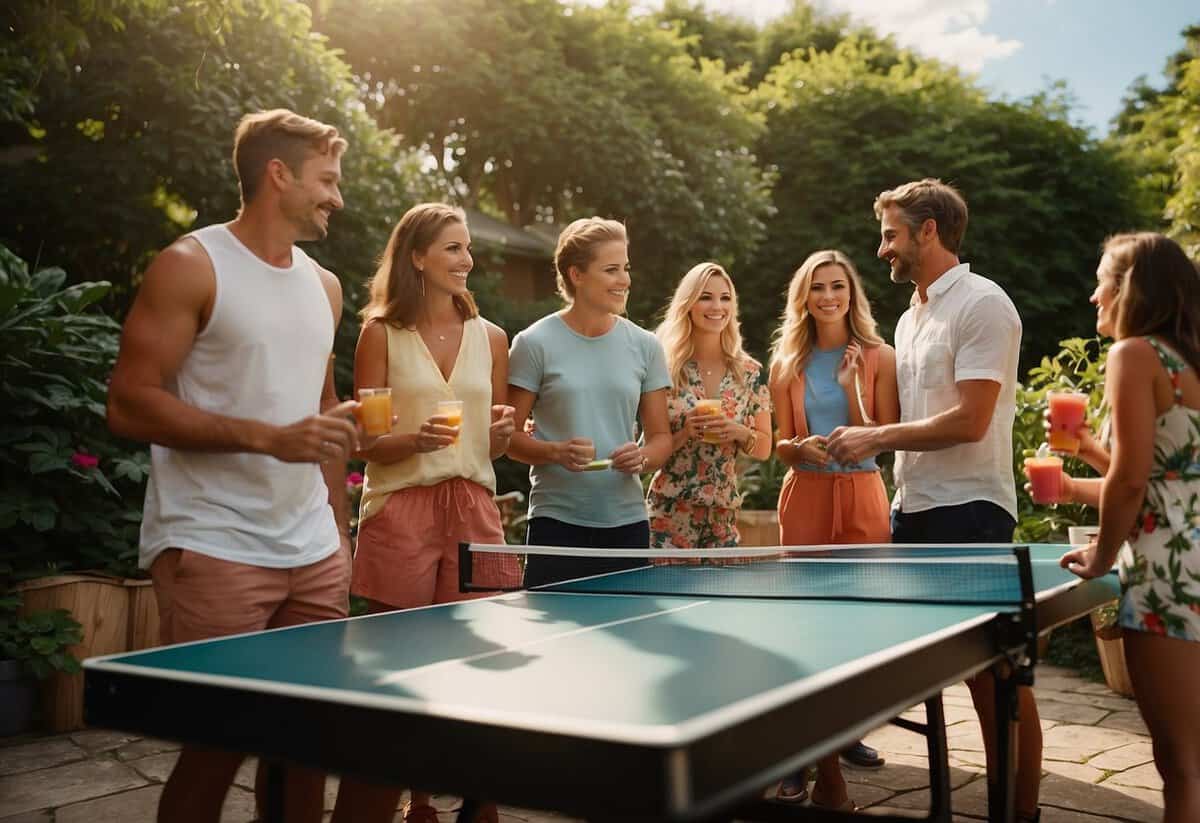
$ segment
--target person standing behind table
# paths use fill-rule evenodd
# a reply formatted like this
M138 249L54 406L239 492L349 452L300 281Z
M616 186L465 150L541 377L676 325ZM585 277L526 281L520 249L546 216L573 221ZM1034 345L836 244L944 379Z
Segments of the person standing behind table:
M663 347L673 385L668 396L668 411L672 432L672 453L666 463L653 475L647 496L653 547L696 548L734 547L741 543L736 521L741 502L737 489L736 455L740 451L760 461L769 457L771 448L770 400L760 364L743 351L733 281L721 266L714 263L700 263L688 271L679 283L656 334ZM719 399L721 414L697 414L697 402L702 399Z
M140 540L140 566L150 569L160 613L162 642L171 644L347 616L350 564L344 459L359 446L361 434L346 417L358 404L338 402L333 383L331 350L343 303L339 280L294 245L326 237L331 213L342 208L340 158L347 144L333 127L282 109L243 116L235 132L233 156L243 205L233 222L206 227L178 239L151 261L126 321L108 393L107 421L114 434L151 443L151 467ZM157 819L171 823L220 820L222 803L244 755L185 745L161 793ZM290 766L284 780L288 821L321 821L324 775Z
M505 331L481 317L466 282L473 265L466 215L459 209L439 203L424 203L410 208L395 226L373 280L355 358L355 388L391 387L397 419L392 431L359 454L367 460L351 592L368 599L371 613L477 598L459 591L458 542L503 544L505 540L499 511L494 501L496 482L492 461L506 451L513 428L512 408L506 406L508 347ZM392 820L402 789L343 781L340 794L350 821ZM438 820L428 794L414 789L404 820L425 823ZM438 401L462 400L461 426L453 426L435 409ZM514 558L509 585L519 585L519 573ZM480 819L496 819L495 808L484 807Z
M779 437L777 452L789 469L779 499L781 542L784 546L890 542L889 508L884 485L873 456L851 465L832 461L825 449L826 437L839 426L895 423L899 416L894 350L880 338L858 273L847 255L833 249L812 253L794 274L789 289L783 322L776 335L771 362L771 391L777 413ZM812 800L816 806L852 808L836 754L820 762ZM807 769L782 781L776 797L789 802L801 802L807 795ZM859 741L841 754L852 763L877 768L884 764L876 751Z
M620 222L596 217L574 220L561 232L554 257L560 296L568 303L565 309L542 318L515 336L510 356L509 395L517 424L508 456L530 465L531 487L527 544L605 548L649 548L649 524L639 474L659 468L672 453L666 394L671 383L661 345L655 336L623 317L631 283L626 231ZM525 585L531 586L642 565L637 559L589 559L530 555L525 570ZM613 461L607 470L584 471L596 457ZM640 417L644 443L635 442L635 424ZM535 433L524 432L525 420L532 414Z
M1100 531L1091 545L1064 554L1061 564L1084 579L1104 575L1117 563L1123 588L1118 620L1123 630L1125 655L1139 708L1151 733L1156 767L1163 779L1164 823L1200 820L1200 671L1200 377L1200 274L1177 243L1157 233L1121 234L1106 240L1092 301L1097 307L1097 333L1117 338L1107 357L1105 395L1110 410L1110 452L1093 448L1093 463L1103 478L1063 478L1062 502L1082 503L1100 508ZM1132 551L1119 550L1127 536Z
M898 322L895 336L901 416L898 423L873 427L841 427L830 435L827 445L831 457L840 462L857 463L886 450L896 450L892 537L895 543L1011 543L1016 520L1016 499L1012 460L1012 439L1021 321L1010 299L996 283L973 272L958 256L968 219L967 205L957 189L929 177L880 193L873 206L882 226L878 257L890 263L892 282L915 285L910 305ZM1019 821L1037 820L1042 736L1032 688L1018 687L1019 710L1016 806ZM967 681L981 724L989 771L995 775L994 676L989 670Z

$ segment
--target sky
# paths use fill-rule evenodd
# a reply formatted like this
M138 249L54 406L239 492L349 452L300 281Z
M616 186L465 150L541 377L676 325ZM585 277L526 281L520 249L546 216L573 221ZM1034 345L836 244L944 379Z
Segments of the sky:
M1166 59L1183 46L1182 31L1187 25L1200 23L1199 0L813 0L814 4L835 12L846 12L883 33L893 33L901 45L949 62L977 75L981 84L996 95L1016 100L1046 89L1052 81L1065 80L1078 105L1074 119L1091 128L1097 137L1107 134L1127 89L1142 74L1155 86L1163 86ZM786 11L791 0L703 0L711 10L735 13L762 23Z

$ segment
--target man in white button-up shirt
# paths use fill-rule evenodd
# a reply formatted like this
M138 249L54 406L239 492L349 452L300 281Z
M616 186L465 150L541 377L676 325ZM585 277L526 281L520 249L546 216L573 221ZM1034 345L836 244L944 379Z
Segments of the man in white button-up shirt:
M936 179L924 179L879 194L874 207L882 226L878 256L890 264L892 281L915 285L911 304L897 324L895 342L902 419L894 425L839 428L829 435L828 452L838 462L855 463L884 451L895 451L896 496L893 503L892 536L896 543L1008 543L1017 521L1012 442L1021 320L1006 292L959 261L958 253L967 224L967 206L958 191ZM1021 686L1016 808L1019 820L1036 820L1041 758L1041 731L1031 689ZM993 718L994 678L988 672L968 682L979 711L991 766L995 730Z

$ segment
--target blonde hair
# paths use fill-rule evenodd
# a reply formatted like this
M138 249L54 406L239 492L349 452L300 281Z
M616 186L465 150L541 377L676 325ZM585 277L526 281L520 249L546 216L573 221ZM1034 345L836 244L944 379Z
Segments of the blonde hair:
M375 273L369 282L369 300L360 313L364 323L379 321L402 328L413 328L421 310L425 289L422 275L413 262L413 253L424 253L431 247L446 226L453 224L466 225L466 215L461 209L440 203L423 203L412 207L404 214L393 230ZM465 296L453 296L454 303L464 321L480 313L469 291Z
M249 203L258 192L268 163L273 159L280 159L294 174L298 174L309 154L332 154L335 158L340 157L347 147L347 141L341 137L335 127L295 113L287 109L275 109L245 115L241 119L234 133L233 158L243 205Z
M1115 234L1104 242L1104 265L1114 276L1117 296L1114 329L1116 339L1143 336L1161 336L1195 369L1200 370L1200 272L1177 243L1164 235L1151 232Z
M554 257L558 293L566 303L574 302L575 286L569 275L569 269L573 266L583 271L593 261L595 247L603 243L617 241L628 243L627 235L624 225L617 221L598 217L576 219L565 227L559 237Z
M851 337L865 348L877 347L884 342L880 336L858 273L850 259L839 250L821 250L811 254L794 273L789 285L785 310L779 327L775 333L770 360L770 373L773 380L784 380L799 376L815 344L816 334L816 322L809 313L807 304L814 273L823 265L838 265L845 271L850 285L850 306L846 317Z
M935 178L927 178L904 184L894 189L881 192L873 203L876 218L881 220L884 209L895 205L899 210L901 217L914 236L926 219L933 219L937 226L937 233L943 247L948 251L955 254L959 252L968 222L968 210L965 200L957 189Z
M684 371L687 363L693 359L694 349L692 338L693 326L690 312L713 277L722 277L728 283L732 299L730 320L720 335L721 350L727 367L739 383L744 384L747 364L752 359L743 351L738 312L737 294L731 276L719 265L709 261L694 266L682 277L664 313L664 318L655 331L663 347L673 385L678 388L685 384Z

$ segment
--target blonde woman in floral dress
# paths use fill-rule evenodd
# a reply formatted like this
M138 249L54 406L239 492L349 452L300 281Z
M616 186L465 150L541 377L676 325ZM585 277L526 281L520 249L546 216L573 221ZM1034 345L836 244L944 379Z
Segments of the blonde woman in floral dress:
M1101 530L1091 545L1064 554L1061 565L1084 578L1100 576L1118 564L1122 582L1121 615L1126 657L1140 710L1153 739L1155 762L1164 782L1164 823L1200 821L1200 422L1200 273L1176 243L1158 233L1122 234L1107 240L1092 301L1098 308L1097 330L1117 339L1108 356L1105 393L1111 412L1111 459L1103 479L1064 479L1063 500L1099 506ZM1131 551L1120 551L1127 537Z
M715 263L699 263L683 276L656 332L665 353L672 384L668 394L668 412L673 440L671 457L653 476L647 496L652 546L670 548L709 548L738 546L740 540L736 524L740 503L737 485L736 458L740 452L762 461L771 453L770 399L760 364L743 351L733 281L726 271ZM722 414L706 414L697 410L699 400L719 398Z

